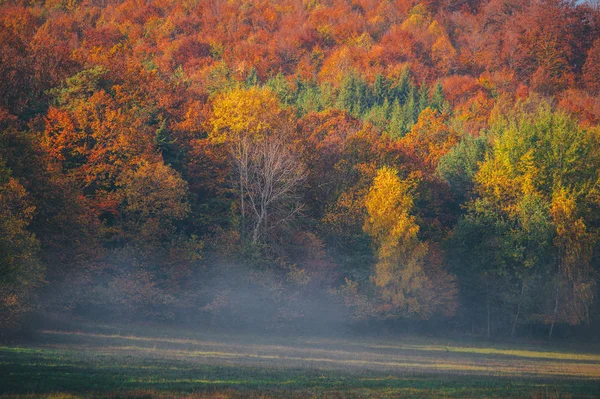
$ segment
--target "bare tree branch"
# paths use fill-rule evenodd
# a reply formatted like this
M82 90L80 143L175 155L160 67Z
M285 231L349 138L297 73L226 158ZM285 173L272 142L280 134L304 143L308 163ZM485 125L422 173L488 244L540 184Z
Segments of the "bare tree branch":
M232 148L232 152L239 179L239 193L243 227L251 231L252 243L268 240L268 233L275 230L281 226L290 223L300 212L303 208L298 191L299 187L306 177L306 170L292 151L287 141L287 129L282 129L260 138L253 138L248 135L242 135Z

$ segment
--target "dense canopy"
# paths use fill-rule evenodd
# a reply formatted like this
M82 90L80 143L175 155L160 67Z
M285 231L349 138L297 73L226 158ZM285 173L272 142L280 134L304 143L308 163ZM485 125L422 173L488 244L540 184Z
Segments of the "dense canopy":
M600 10L597 3L560 0L45 0L8 0L0 2L0 325L4 331L18 329L34 312L69 312L108 319L122 317L184 323L221 323L267 329L318 321L364 325L440 322L460 331L491 335L562 334L591 331L600 318L598 275L600 267Z

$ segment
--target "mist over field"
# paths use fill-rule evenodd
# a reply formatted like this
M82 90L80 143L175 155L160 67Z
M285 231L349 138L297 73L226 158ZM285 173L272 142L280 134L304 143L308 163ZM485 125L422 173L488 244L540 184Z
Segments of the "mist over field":
M600 264L600 8L598 1L529 0L0 0L0 397L599 397Z

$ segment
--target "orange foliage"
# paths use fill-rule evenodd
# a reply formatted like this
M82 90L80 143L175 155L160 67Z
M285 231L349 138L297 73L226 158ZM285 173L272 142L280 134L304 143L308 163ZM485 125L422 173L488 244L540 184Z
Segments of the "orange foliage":
M439 243L447 239L462 213L451 187L435 173L439 162L464 135L494 134L495 128L510 119L514 101L522 103L537 92L552 99L552 107L567 111L594 137L600 120L600 16L589 5L559 0L418 1L410 0L141 0L101 1L52 0L32 2L0 1L0 204L12 230L29 240L27 256L36 261L38 239L51 283L70 275L68 267L120 268L108 259L109 248L138 251L168 277L163 280L145 264L108 284L116 302L139 310L146 299L163 305L175 300L160 286L182 285L202 258L203 241L228 262L246 250L244 232L244 188L237 205L231 155L246 159L269 138L278 137L272 160L293 159L287 169L297 172L292 202L304 202L307 220L278 237L280 248L254 248L260 256L288 258L272 262L282 275L309 290L340 283L348 270L337 266L326 245L347 240L373 240L378 258L375 281L385 303L372 304L351 278L340 290L355 297L348 302L366 316L375 309L424 317L436 310L448 316L455 312L455 281L444 269L444 254ZM556 242L564 272L576 280L575 265L589 263L588 231L567 192L555 197L547 211L557 225ZM530 171L517 186L498 170L511 159L508 149L502 162L484 164L476 176L488 178L497 202L516 197L516 190L532 193L540 160L525 154L518 165ZM457 170L480 161L468 146L451 154ZM25 303L13 292L6 291L0 307L18 307ZM227 295L218 296L213 305L193 304L199 309L226 308ZM388 123L407 135L394 141L382 132ZM576 305L580 293L589 304L590 286L578 292L563 293ZM569 322L568 309L580 319L583 309L563 307L561 318ZM9 193L21 207L15 211L6 204ZM260 183L273 177L268 174L250 176ZM342 94L339 89L349 76L355 78ZM444 91L426 91L439 81ZM286 187L290 174L283 174L280 183ZM342 103L354 116L336 109ZM598 214L595 202L585 212ZM590 217L590 232L599 221Z
M558 106L574 116L583 124L587 126L596 126L600 121L600 98L596 96L592 96L585 92L584 91L571 89L564 92L559 98Z
M417 156L423 164L424 168L432 171L436 169L439 158L448 152L457 143L457 137L455 133L451 131L447 124L448 118L448 114L440 114L430 108L426 108L420 115L417 122L410 131L401 141L402 146L415 152Z
M598 38L593 44L589 51L588 50L586 61L583 68L583 80L585 84L587 89L592 93L596 93L596 94L600 92L600 38Z

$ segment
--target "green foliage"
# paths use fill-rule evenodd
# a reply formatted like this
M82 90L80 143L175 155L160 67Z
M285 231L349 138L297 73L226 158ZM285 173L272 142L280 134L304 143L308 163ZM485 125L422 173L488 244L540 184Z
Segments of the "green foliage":
M265 84L279 99L280 103L284 106L289 106L294 100L294 93L291 84L287 80L283 74L279 73L276 76L269 78Z
M306 82L296 78L296 93L292 102L279 75L265 84L272 89L278 86L283 88L274 90L279 96L297 107L301 115L312 112L320 112L333 107L343 110L355 117L372 124L382 132L395 139L401 138L409 132L413 124L415 124L421 111L428 107L432 108L440 112L450 112L450 105L446 100L441 85L436 83L432 96L428 86L424 83L418 88L413 84L409 68L405 68L398 82L393 82L380 74L376 75L371 85L357 72L352 72L345 74L339 88L335 90L327 83Z
M553 325L559 321L576 324L584 319L591 300L589 290L594 283L589 254L589 243L598 239L586 232L586 224L596 217L586 212L592 205L600 164L596 134L578 126L573 119L562 113L553 111L547 103L531 99L516 106L512 112L498 119L493 127L496 134L492 150L475 175L477 197L468 204L468 213L457 226L451 245L457 274L465 284L470 275L486 281L494 286L497 304L501 317L508 318L513 311L516 324L519 317L531 321L536 320ZM467 147L457 147L440 166L438 172L455 184L466 184L453 177L460 171L473 173L474 168L468 167L470 158L481 157L482 151L473 140L471 150Z
M232 89L240 84L234 79L233 74L231 70L228 65L224 62L219 62L211 69L209 77L207 81L207 89L209 93L213 95L222 92Z
M97 90L109 87L109 83L106 78L109 72L109 70L102 66L97 66L92 68L83 70L73 76L66 79L62 87L56 88L49 91L54 99L57 106L66 107L74 107L79 101L85 101L94 94Z
M450 106L445 97L441 83L435 85L434 91L432 95L429 103L429 107L436 110L441 113L450 111Z
M255 68L253 67L252 67L249 72L246 78L246 87L248 88L256 86L259 84L259 81L257 73Z
M436 173L451 186L453 191L461 203L468 199L474 187L474 178L479 168L480 163L484 161L486 154L489 149L489 140L485 135L474 137L469 135L464 138L446 154L440 158Z

